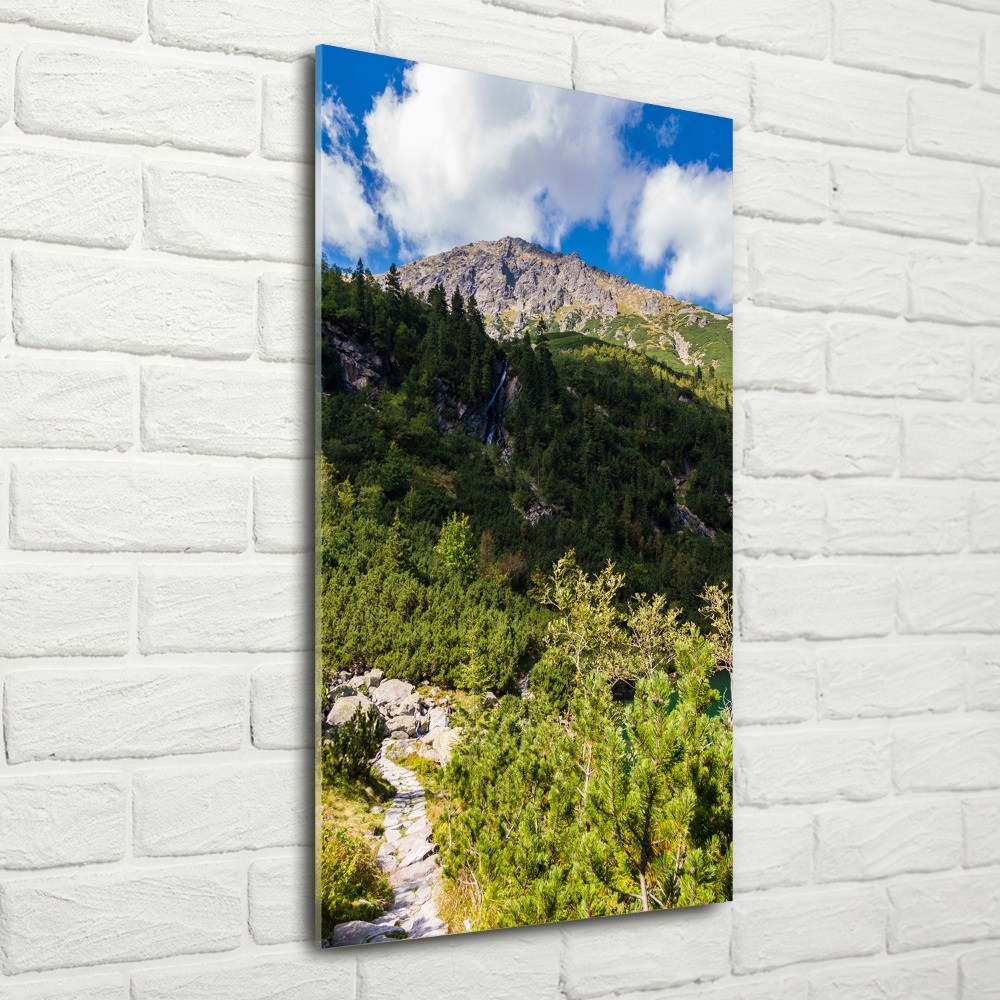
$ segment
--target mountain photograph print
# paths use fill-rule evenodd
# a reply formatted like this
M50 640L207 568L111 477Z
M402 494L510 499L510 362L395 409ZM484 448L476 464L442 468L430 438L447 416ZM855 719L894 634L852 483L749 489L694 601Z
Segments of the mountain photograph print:
M729 901L732 894L732 125L731 120L324 46L317 51L316 115L318 360L317 553L317 916L321 945L336 948Z

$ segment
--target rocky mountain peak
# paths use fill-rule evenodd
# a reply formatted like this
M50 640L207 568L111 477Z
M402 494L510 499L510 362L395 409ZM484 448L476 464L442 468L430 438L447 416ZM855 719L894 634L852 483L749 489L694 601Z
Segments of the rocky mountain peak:
M639 286L622 277L585 263L575 251L564 254L514 236L507 236L495 241L480 241L448 250L402 266L398 269L401 283L419 294L428 292L440 281L449 295L457 288L466 299L474 295L492 333L499 336L518 332L530 319L542 316L549 320L561 311L574 310L578 322L596 316L607 322L624 313L654 317L675 311L684 304L660 291Z

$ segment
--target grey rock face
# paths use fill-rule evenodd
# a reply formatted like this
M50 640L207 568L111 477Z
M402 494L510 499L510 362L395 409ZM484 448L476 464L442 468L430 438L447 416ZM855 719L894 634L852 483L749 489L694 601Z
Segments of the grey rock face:
M327 716L326 721L328 725L339 727L346 723L359 711L367 711L371 706L371 701L363 695L340 697L333 704Z
M397 679L382 681L372 692L372 698L378 705L400 705L415 692L414 686L408 682Z
M530 317L544 316L549 319L560 308L571 307L579 311L582 320L596 315L608 321L624 312L655 316L675 309L680 302L662 292L636 285L623 278L587 264L574 252L568 255L557 253L514 236L495 241L482 241L453 249L404 265L398 269L401 283L417 293L425 293L441 281L449 294L457 288L466 300L473 294L491 333L518 332ZM505 313L506 325L499 319Z

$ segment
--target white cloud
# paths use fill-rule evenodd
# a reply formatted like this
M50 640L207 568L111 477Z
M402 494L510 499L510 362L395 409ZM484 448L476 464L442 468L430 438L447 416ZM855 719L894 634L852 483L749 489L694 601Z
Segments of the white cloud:
M377 215L366 199L360 164L350 145L350 136L357 132L357 126L342 103L332 96L325 98L320 107L320 125L326 140L320 154L320 175L319 194L321 201L321 229L323 242L338 248L351 256L364 254L370 246L384 244L385 238L380 229Z
M679 298L713 302L718 310L729 311L732 294L732 174L697 164L652 167L625 149L622 128L641 119L641 105L424 64L412 64L405 70L401 93L391 86L376 97L365 119L365 165L377 187L366 194L362 166L350 145L358 126L334 95L321 102L321 125L325 138L321 159L322 227L324 240L351 256L365 256L392 232L400 244L401 257L427 255L465 243L514 235L558 248L562 237L579 224L609 224L612 255L637 254L647 268L663 269L663 288ZM660 149L675 142L680 121L674 115L654 134Z
M636 212L634 224L634 243L646 267L665 266L664 288L670 294L683 299L712 300L718 310L729 312L732 304L732 173L716 169L709 170L705 164L695 163L682 167L672 161L653 172L646 178Z
M380 208L404 245L418 253L431 253L465 242L516 235L557 245L562 235L578 223L607 220L622 226L627 210L619 193L623 185L635 187L635 179L618 136L622 123L638 109L623 102L417 63L406 70L402 96L390 88L378 97L365 119L369 165L381 179Z

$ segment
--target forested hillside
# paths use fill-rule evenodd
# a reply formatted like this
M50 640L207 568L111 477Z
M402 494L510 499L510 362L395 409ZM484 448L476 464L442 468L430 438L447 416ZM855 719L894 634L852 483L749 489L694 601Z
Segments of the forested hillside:
M319 634L325 698L344 677L372 671L453 692L466 728L450 764L424 776L436 796L435 833L444 866L446 899L440 905L455 930L728 899L731 882L731 731L710 680L731 664L727 598L731 575L731 386L710 367L677 373L636 351L549 327L543 316L532 317L517 337L493 340L475 299L437 284L422 296L404 288L394 267L380 283L359 262L353 273L323 267ZM345 786L343 769L326 771L326 787L358 796L366 783L364 766ZM479 698L485 691L506 698L487 711ZM342 815L325 798L324 816ZM336 865L324 877L337 882Z

